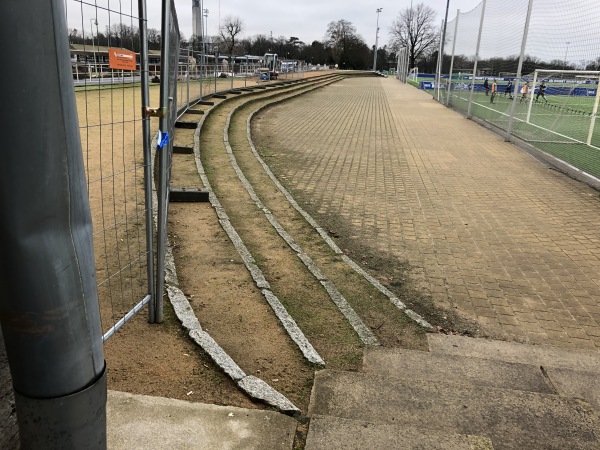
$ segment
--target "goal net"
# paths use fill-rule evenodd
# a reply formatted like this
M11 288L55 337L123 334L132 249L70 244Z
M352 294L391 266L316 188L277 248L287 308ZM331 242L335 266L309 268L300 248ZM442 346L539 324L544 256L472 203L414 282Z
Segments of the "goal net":
M600 149L600 127L596 127L596 122L600 96L599 84L600 76L600 71L556 70L539 69L523 78L518 93L520 116L518 120L528 126L519 126L521 138L536 143L585 145Z
M409 70L408 79L414 82L417 82L418 80L418 76L419 72L418 67L414 67Z

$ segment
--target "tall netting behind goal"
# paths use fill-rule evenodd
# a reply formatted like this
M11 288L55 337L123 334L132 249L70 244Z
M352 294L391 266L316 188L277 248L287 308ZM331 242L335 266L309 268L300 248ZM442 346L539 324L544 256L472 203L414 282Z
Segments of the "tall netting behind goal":
M597 104L600 63L600 1L593 0L485 0L470 12L459 12L448 22L443 48L441 72L437 77L442 93L435 98L470 117L484 121L505 132L509 138L515 136L595 177L600 179L600 126L597 122Z
M518 105L515 111L515 132L520 138L569 162L578 165L585 164L585 146L593 150L600 150L600 126L596 128L596 123L600 97L599 83L600 79L600 71L558 70L539 69L524 77L525 87L518 95ZM574 151L573 147L582 147L582 151Z
M521 111L522 104L518 104L517 111L526 117L515 116L525 121L515 120L515 134L548 153L600 179L600 124L596 123L598 84L600 73L600 2L588 0L571 0L567 2L556 0L535 0L533 4L530 27L527 37L523 70L524 78L529 84L526 113ZM546 102L542 96L538 96L543 81L542 89Z

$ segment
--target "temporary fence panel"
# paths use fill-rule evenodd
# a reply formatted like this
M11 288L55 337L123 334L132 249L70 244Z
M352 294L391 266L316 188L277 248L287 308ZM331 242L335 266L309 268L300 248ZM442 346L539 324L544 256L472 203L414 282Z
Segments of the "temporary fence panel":
M163 307L162 300L164 292L165 263L167 240L167 229L170 183L172 164L174 131L178 113L178 85L180 54L180 34L176 11L173 0L163 0L162 7L162 40L161 44L162 60L161 71L160 104L161 115L157 145L158 172L157 193L158 202L157 239L156 305L155 307L156 321L160 323L163 319Z
M140 63L147 55L140 57L140 41L139 26L145 22L138 9L138 2L121 2L97 1L92 4L79 0L65 1L72 57L71 63L76 93L81 139L94 232L95 259L103 333L106 341L121 325L152 299L153 271L151 205L148 187L150 168L147 139L142 111L143 103L149 101L148 93L143 97L139 82L148 74L140 71ZM154 88L150 94L156 96L158 90Z
M595 0L576 0L567 3L550 0L523 1L519 0L485 0L472 11L460 13L448 23L444 55L438 76L441 90L446 90L446 95L439 98L457 110L487 122L569 164L595 177L600 179L600 130L597 123L600 58L600 5Z

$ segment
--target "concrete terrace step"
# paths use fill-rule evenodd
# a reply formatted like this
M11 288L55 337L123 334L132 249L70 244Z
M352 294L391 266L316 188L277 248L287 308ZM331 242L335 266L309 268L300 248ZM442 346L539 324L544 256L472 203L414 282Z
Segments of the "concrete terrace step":
M305 450L318 450L322 449L333 450L361 450L365 449L376 450L390 450L394 449L409 450L494 450L490 438L479 436L471 436L414 429L396 425L378 424L335 417L318 415L312 417L306 443Z
M552 395L486 387L415 380L395 380L371 374L323 370L317 373L309 407L309 415L326 415L384 424L411 427L423 430L424 435L429 430L440 432L488 436L492 441L495 449L600 449L600 419L591 405L581 400Z
M464 337L451 335L429 334L428 339L430 351L436 354L456 355L499 360L510 362L540 365L545 368L549 367L562 368L580 371L595 372L600 372L600 352L593 350L576 350L559 348L550 346L519 344L519 343Z
M555 393L538 366L514 363L453 355L438 355L425 352L399 349L374 348L365 350L363 362L363 372L384 376L390 379L414 379L465 384L469 383L477 385L551 394Z
M148 449L193 449L218 450L226 448L235 449L292 449L297 423L294 419L277 412L185 402L186 401L109 391L107 406L107 430L108 448L113 450Z

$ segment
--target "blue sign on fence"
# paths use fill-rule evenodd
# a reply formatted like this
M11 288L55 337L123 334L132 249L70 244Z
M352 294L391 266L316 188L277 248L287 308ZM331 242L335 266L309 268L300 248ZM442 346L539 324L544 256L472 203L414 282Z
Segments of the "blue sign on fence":
M435 82L431 81L421 81L420 84L420 89L426 90L430 90L435 88Z

